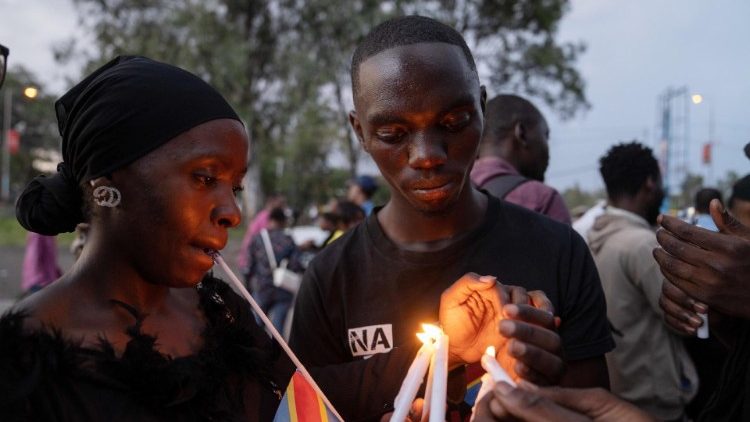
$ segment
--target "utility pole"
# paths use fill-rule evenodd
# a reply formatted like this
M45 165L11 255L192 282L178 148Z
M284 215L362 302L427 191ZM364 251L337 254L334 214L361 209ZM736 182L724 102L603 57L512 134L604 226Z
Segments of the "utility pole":
M688 173L689 127L689 91L687 85L676 88L668 87L657 99L658 126L656 132L660 133L659 146L659 159L662 172L663 184L667 193L662 209L664 213L671 208L670 196L676 193L680 188L680 183Z

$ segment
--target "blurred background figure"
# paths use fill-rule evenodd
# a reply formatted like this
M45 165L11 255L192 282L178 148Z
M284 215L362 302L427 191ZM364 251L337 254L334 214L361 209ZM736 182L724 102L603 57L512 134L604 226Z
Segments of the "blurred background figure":
M555 189L543 183L549 162L549 127L542 113L529 101L514 95L500 95L487 102L486 119L478 158L471 172L471 178L474 184L497 197L535 211L561 222L571 224L571 217L562 197Z
M62 272L57 263L57 250L56 237L43 235L33 232L29 232L27 236L27 240L22 269L22 290L24 295L28 295L37 291L50 284L61 276Z
M659 165L650 148L636 142L613 146L600 161L600 169L608 195L608 204L602 215L598 217L588 234L590 247L599 272L607 304L607 315L613 330L616 348L606 355L612 392L661 420L684 420L686 407L698 390L698 376L681 338L667 327L659 303L663 281L659 266L652 256L652 250L658 245L654 229L664 195Z
M718 199L723 205L722 195L716 188L701 188L696 194L694 208L695 206L694 224L712 231L718 231L718 230L709 213L709 205L712 199Z
M729 212L746 227L750 227L750 173L736 182L733 187L731 195L728 201Z
M347 231L355 226L365 219L365 211L360 206L353 202L349 201L339 201L336 206L335 213L336 223L336 227L323 245L326 246L340 237Z
M252 240L255 235L268 226L271 210L275 208L284 208L286 205L286 198L282 195L274 193L268 195L263 209L259 211L249 223L241 244L237 257L237 264L240 272L245 278L246 283L248 283L249 267L248 259L249 253L249 247Z
M7 58L9 54L9 49L1 44L0 45L0 88L2 87L5 77L7 70Z
M292 271L300 273L304 270L299 259L300 252L292 237L285 233L287 219L284 209L280 207L275 207L269 211L268 221L266 227L260 230L251 240L247 256L248 268L248 287L260 306L278 330L282 331L287 314L292 304L294 294L286 290L276 287L273 282L273 272L272 267L263 237L264 231L267 233L277 265L281 266L283 260L287 260L287 268Z
M374 205L372 198L379 186L373 177L366 175L361 175L348 182L347 199L359 206L364 210L366 216L369 216L372 212Z

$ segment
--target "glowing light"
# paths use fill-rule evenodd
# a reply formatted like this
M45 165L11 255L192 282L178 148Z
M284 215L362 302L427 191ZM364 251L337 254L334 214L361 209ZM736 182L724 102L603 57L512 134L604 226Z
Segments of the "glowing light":
M693 103L695 104L699 104L703 102L703 98L702 95L698 94L693 94L691 97Z
M416 334L419 340L424 344L433 343L442 335L442 330L437 326L430 324L422 324L422 329L423 327L424 332Z
M486 350L486 354L491 356L494 357L496 356L496 351L494 346L488 346Z
M26 87L23 92L24 96L28 98L33 99L38 95L38 89L34 87Z

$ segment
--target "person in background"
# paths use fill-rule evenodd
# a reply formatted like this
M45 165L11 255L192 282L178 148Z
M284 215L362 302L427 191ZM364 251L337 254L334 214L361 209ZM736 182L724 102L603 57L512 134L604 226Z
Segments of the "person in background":
M267 225L252 238L248 252L248 272L249 288L258 303L278 330L283 330L284 322L293 300L294 294L284 289L275 286L273 280L273 269L268 252L267 241L270 246L277 266L281 266L283 260L287 260L287 268L292 271L302 273L304 269L300 262L300 252L292 237L285 233L287 217L283 208L277 207L270 210Z
M365 219L365 213L363 209L352 201L339 201L336 206L335 212L336 220L337 221L335 230L332 231L330 236L325 241L324 246L329 244L337 239L347 231L355 226Z
M76 260L79 258L82 253L88 237L89 233L90 225L87 223L81 223L76 226L75 233L75 237L70 246L70 251L74 256Z
M583 213L583 215L573 222L572 227L588 244L588 234L598 217L604 213L607 204L606 200L599 200L597 203Z
M372 198L378 187L377 183L373 177L366 175L357 176L354 180L348 182L348 188L346 198L362 208L368 217L372 212L374 207L374 205Z
M716 188L703 188L696 192L694 205L695 209L694 222L695 225L712 231L716 231L718 230L709 213L709 205L712 200L716 199L723 204L721 193Z
M750 173L734 183L731 195L728 201L729 212L741 223L746 226L750 226Z
M237 263L240 273L245 277L246 285L249 281L248 276L248 267L249 247L253 237L268 225L270 213L273 208L284 208L286 204L286 198L282 195L273 193L268 195L263 209L258 212L250 222L243 237L240 249L237 256Z
M554 189L544 184L544 176L549 163L549 127L543 115L531 102L514 95L500 95L487 102L486 119L479 154L471 173L471 179L475 185L497 197L522 206L567 224L571 224L571 218L562 196Z
M60 277L62 273L57 263L57 250L56 237L44 235L33 232L28 232L26 245L22 269L22 282L21 286L24 296L33 293L47 286Z
M656 245L656 237L653 229L664 197L659 165L650 148L636 142L614 145L600 160L600 170L608 195L608 204L603 215L598 217L588 235L590 247L599 272L607 303L607 316L613 328L616 347L607 357L612 392L662 420L678 420L685 416L685 408L698 390L697 373L681 338L666 327L659 303L663 280L658 264L654 260L651 252Z

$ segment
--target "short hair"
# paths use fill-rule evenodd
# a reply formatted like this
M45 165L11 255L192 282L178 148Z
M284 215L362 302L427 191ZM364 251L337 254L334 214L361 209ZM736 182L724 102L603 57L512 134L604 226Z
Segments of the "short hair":
M721 202L723 202L721 192L714 188L701 188L695 195L695 201L694 205L697 212L705 214L709 213L709 207L710 203L713 199L717 199Z
M285 212L283 208L279 207L276 207L272 208L269 214L269 220L284 224L287 222L287 217Z
M528 127L532 127L541 121L544 117L540 111L529 101L521 97L514 95L507 94L496 96L487 102L485 117L485 124L482 138L482 142L493 143L504 139L507 134L514 129L515 125L520 122Z
M614 146L600 159L600 172L603 178L609 198L617 198L623 195L634 196L643 185L649 177L658 178L660 174L659 165L653 154L652 149L634 141L629 143L621 143Z
M737 180L733 186L731 195L729 199L728 204L729 208L732 208L735 200L750 201L750 174L749 174L738 180Z
M341 201L337 204L336 211L340 222L347 226L365 219L365 211L358 205L350 201Z
M359 76L359 66L367 59L385 50L396 47L421 43L441 42L458 46L463 51L470 69L476 72L476 65L470 49L461 34L453 28L434 19L417 15L411 15L391 19L381 23L371 30L358 45L352 57L351 75L353 95L356 99L358 94Z

